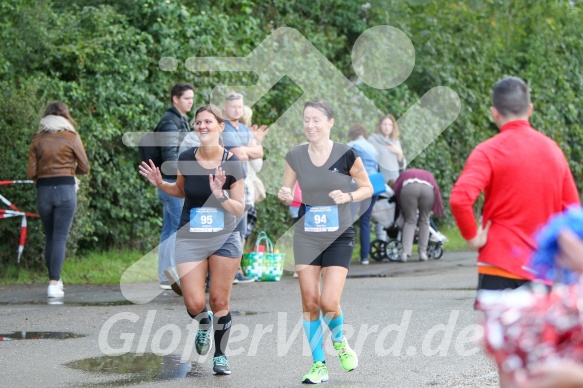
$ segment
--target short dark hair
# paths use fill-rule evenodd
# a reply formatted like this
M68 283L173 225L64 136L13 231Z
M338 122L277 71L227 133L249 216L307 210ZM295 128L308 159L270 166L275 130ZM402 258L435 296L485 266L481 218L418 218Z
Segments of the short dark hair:
M368 137L368 130L361 124L356 124L351 127L348 132L348 136L350 140L355 140L362 136L366 138Z
M497 82L493 88L492 101L494 106L500 115L505 116L519 116L527 113L530 105L530 96L527 85L522 79L512 76L508 76Z
M328 119L329 120L334 118L334 112L332 107L328 101L322 99L318 99L316 100L310 101L304 104L304 110L303 108L304 112L306 108L311 107L315 108L321 111Z
M181 83L178 83L173 86L172 87L170 91L171 96L171 100L173 103L173 97L176 96L179 98L183 95L185 91L190 90L194 91L194 87L192 84L184 82L179 82Z

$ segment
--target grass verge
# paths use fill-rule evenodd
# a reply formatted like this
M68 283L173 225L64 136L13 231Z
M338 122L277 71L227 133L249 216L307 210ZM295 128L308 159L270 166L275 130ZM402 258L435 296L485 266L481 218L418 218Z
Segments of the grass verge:
M131 281L153 281L157 279L157 255L134 251L122 251L113 250L104 252L93 252L81 257L66 258L63 266L62 275L63 282L70 284L112 284L119 283L122 275L128 268L132 267L131 276ZM4 271L4 276L0 277L0 284L17 284L48 283L48 276L46 271L37 271L26 269L18 269L16 265L8 265ZM139 261L139 266L135 264Z
M153 281L157 280L157 254L150 252L146 254L136 251L124 251L112 250L104 252L92 252L82 257L67 258L64 263L62 274L63 282L70 284L115 284L120 282L121 276L125 272L124 281L132 282ZM28 284L49 282L46 271L37 271L26 269L18 270L17 265L10 265L4 268L3 274L0 278L0 284ZM467 249L466 243L456 226L445 226L439 229L449 240L444 246L446 252ZM293 249L289 247L279 247L286 256L285 268L293 271ZM358 239L354 250L353 261L358 262L360 245Z
M445 226L440 228L440 232L444 234L448 238L448 242L444 243L444 247L446 251L450 251L469 250L465 239L461 235L459 229L455 226Z

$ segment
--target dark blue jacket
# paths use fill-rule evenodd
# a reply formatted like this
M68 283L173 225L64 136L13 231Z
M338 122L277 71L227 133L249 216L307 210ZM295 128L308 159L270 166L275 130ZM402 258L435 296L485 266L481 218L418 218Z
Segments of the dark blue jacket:
M173 162L164 164L161 170L163 178L176 179L177 175L176 166L176 162L179 156L179 148L182 141L187 133L190 132L190 128L187 116L182 116L178 110L171 104L166 110L156 129L157 132L164 132L168 134L164 139L165 146L160 147L161 154L163 162Z

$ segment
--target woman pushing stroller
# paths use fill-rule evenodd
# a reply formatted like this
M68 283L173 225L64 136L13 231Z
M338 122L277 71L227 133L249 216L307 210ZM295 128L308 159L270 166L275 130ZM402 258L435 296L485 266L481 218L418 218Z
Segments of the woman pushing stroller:
M443 204L439 188L433 175L428 171L420 169L409 169L402 172L394 183L388 182L395 192L395 198L405 221L402 238L403 250L399 261L406 262L411 257L414 237L417 225L419 225L418 247L419 257L419 261L428 261L427 249L429 238L429 219L432 210L438 216L443 217Z

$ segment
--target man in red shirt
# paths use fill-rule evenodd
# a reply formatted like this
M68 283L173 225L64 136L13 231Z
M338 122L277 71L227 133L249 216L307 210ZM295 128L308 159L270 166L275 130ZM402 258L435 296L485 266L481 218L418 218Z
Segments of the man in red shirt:
M563 211L567 206L579 204L579 196L569 167L565 157L558 145L548 137L532 128L528 120L532 112L528 87L519 77L508 77L499 81L493 88L493 105L490 112L499 129L500 133L478 145L471 154L462 173L453 188L450 198L452 212L462 235L472 250L479 250L478 265L479 282L478 289L496 290L519 287L535 277L525 266L536 246L533 235L553 214ZM485 195L481 226L476 227L473 205L482 191Z

